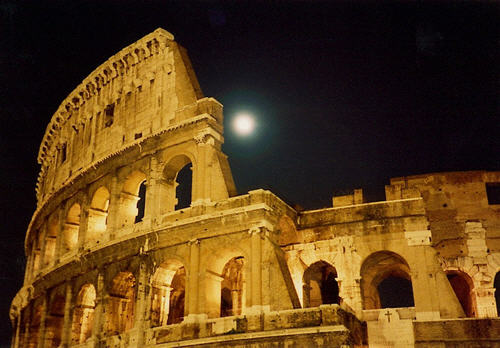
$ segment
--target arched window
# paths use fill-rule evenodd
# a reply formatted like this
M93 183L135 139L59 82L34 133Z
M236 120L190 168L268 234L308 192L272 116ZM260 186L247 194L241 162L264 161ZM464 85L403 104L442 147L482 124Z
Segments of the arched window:
M192 197L192 183L193 177L191 160L186 155L180 155L171 159L163 170L165 181L160 189L162 197L162 209L161 213L164 213L189 207L191 205Z
M96 296L96 292L94 286L91 284L86 284L81 287L76 300L73 316L72 329L72 344L79 344L83 343L92 335L92 331Z
M86 240L88 242L95 243L99 243L104 241L104 237L107 226L107 221L110 197L110 194L107 188L101 185L95 192L92 198L89 210L88 224Z
M372 254L366 258L361 267L361 287L364 305L364 309L377 309L391 307L391 308L400 307L414 307L414 300L409 267L405 260L399 255L395 253L387 251L381 251Z
M120 272L113 280L111 286L107 305L106 316L107 331L108 335L112 335L121 333L127 331L133 327L134 319L135 293L135 289L136 281L134 275L130 272Z
M63 295L59 295L54 297L50 306L46 320L45 331L45 336L47 343L45 346L48 347L57 348L61 343L63 326L64 322L64 315L65 299Z
M389 308L412 307L414 306L412 284L406 274L400 274L396 273L389 275L381 281L377 287L380 299L381 308ZM400 294L405 294L405 296L400 296Z
M336 282L337 274L335 268L325 261L318 261L307 268L303 277L303 301L304 307L316 307L322 304L339 304L340 300L339 293L339 287L337 281Z
M471 299L471 292L473 288L473 284L472 280L468 275L463 272L459 271L447 271L447 277L463 309L466 316L469 317L474 317L474 312Z
M32 276L35 276L38 272L40 268L41 242L41 237L40 233L37 229L34 234L35 234L35 236L31 246L32 250L31 257L32 257L31 264L32 262L31 268L32 266Z
M139 171L135 171L130 174L124 184L121 194L121 214L120 214L122 226L132 225L142 220L144 216L144 209L140 212L139 208L145 204L146 188L145 182L146 178L145 174ZM143 198L141 200L141 193ZM141 192L142 187L142 193Z
M500 316L500 272L497 272L497 273L494 280L495 296L497 312L497 316Z
M145 212L146 194L146 181L143 181L140 185L138 195L139 199L137 203L137 214L135 218L135 223L141 222L143 220Z
M68 252L75 249L78 243L78 239L80 222L80 206L78 203L74 203L68 211L66 218L63 231L63 253Z
M59 222L57 218L57 214L55 213L48 218L47 227L45 241L44 262L44 266L47 266L52 263L55 259L56 248L58 231L59 227Z
M186 165L178 172L176 180L177 184L176 190L177 204L175 208L177 210L186 208L190 207L191 203L192 185L192 164L190 163Z
M237 315L241 314L243 306L243 301L244 275L243 271L244 263L244 258L240 256L233 258L227 262L223 269L222 275L221 290L220 313L221 317Z
M152 326L160 326L178 323L182 321L184 316L185 300L185 290L186 274L185 269L181 262L174 260L168 260L158 267L153 277L151 312L151 316Z

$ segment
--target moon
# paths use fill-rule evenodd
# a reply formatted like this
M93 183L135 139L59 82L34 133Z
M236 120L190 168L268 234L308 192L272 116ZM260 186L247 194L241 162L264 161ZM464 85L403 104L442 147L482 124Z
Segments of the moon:
M246 136L252 133L255 128L255 121L253 117L248 113L238 113L234 119L233 123L233 127L236 133L242 136Z

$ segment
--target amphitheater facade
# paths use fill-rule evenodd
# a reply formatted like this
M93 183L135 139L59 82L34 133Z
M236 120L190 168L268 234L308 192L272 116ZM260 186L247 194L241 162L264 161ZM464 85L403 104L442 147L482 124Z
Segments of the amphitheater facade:
M47 127L38 156L41 169L37 184L37 207L27 231L25 242L27 261L24 283L12 302L10 316L13 327L12 347L200 347L500 347L499 295L494 292L500 284L500 172L462 172L433 174L391 179L385 201L366 203L361 190L332 199L332 208L299 212L268 190L256 190L237 196L228 161L221 149L223 141L223 106L215 99L203 96L186 52L166 30L159 29L117 53L96 69L63 101Z

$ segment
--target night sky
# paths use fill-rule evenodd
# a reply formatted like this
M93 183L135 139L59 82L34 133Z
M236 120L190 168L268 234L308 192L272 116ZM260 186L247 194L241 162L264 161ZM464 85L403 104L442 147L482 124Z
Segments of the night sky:
M331 195L348 193L355 188L363 188L369 201L380 200L391 177L442 171L500 170L498 109L499 9L495 3L435 2L431 3L319 2L199 2L117 1L0 1L0 33L1 207L0 280L4 285L0 302L0 347L7 346L11 335L7 312L12 298L21 285L24 271L23 242L27 226L35 208L35 183L39 168L35 158L46 127L61 101L94 69L115 53L159 27L166 29L187 49L204 94L214 97L223 104L226 124L224 151L228 156L239 194L258 188L268 188L288 202L309 209L331 206ZM252 136L243 138L234 134L230 126L231 119L239 110L255 114L257 129Z

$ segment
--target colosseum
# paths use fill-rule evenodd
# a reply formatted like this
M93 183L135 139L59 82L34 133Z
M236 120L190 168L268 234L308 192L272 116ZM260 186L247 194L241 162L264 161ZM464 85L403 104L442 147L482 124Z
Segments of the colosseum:
M25 236L27 262L24 284L12 301L10 314L13 330L12 347L109 347L437 347L500 347L499 293L494 293L500 284L500 172L481 171L431 174L391 179L385 190L385 201L365 202L361 188L351 194L332 198L332 207L306 211L295 209L268 190L254 190L239 196L236 192L228 160L221 148L223 141L223 106L213 98L203 96L186 52L166 30L158 29L109 58L80 83L60 105L48 125L37 157L41 167L37 185L37 206Z

